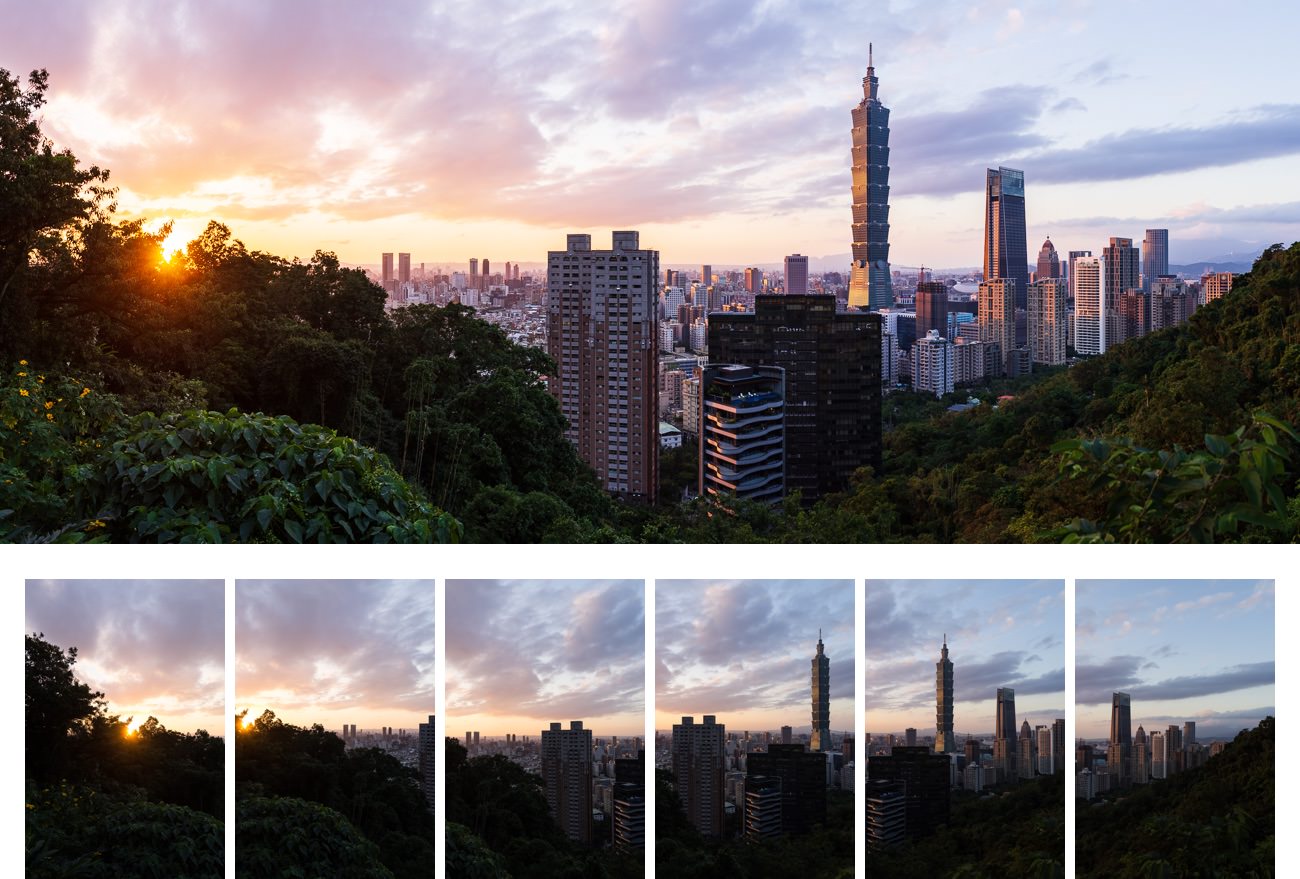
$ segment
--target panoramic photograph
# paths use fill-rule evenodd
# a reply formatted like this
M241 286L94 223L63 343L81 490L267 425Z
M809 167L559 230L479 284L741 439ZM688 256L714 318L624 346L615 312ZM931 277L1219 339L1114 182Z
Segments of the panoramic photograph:
M451 877L599 877L639 879L645 874L645 583L640 580L448 580L446 586L446 876Z
M31 879L187 876L193 879L221 879L224 875L225 667L224 582L220 580L27 580L25 591L25 875Z
M1065 760L1067 755L1065 688L1065 583L1058 580L867 580L865 609L866 851L868 875L905 879L940 876L1063 876L1065 860Z
M1174 877L1275 875L1275 623L1274 582L1265 580L1097 580L1076 583L1076 876L1113 879L1144 879L1154 875Z
M1290 329L1300 311L1300 112L1289 77L1264 74L1258 58L1289 57L1300 13L1277 5L1134 4L1119 25L1086 3L892 4L638 0L591 12L570 0L535 7L485 0L470 8L408 0L321 12L306 0L254 4L219 1L177 8L165 3L26 4L8 14L0 38L0 440L0 542L477 543L1292 542L1300 538L1300 342ZM1152 45L1198 47L1212 31L1215 48L1195 86Z
M345 876L369 879L414 879L433 875L437 863L435 813L438 752L435 730L435 596L433 580L239 580L236 584L236 875L242 879L275 879L286 876Z
M692 877L757 877L803 875L848 879L854 875L855 670L854 585L852 580L657 580L655 586L655 706L656 872L662 875Z

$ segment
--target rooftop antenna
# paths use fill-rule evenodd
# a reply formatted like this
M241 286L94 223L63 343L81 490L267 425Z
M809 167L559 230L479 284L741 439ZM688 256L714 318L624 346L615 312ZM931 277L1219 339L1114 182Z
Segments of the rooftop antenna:
M873 44L869 41L869 68L873 67Z

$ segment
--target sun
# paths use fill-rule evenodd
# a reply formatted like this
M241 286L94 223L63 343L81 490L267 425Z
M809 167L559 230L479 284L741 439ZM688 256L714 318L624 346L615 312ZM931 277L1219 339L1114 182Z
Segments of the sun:
M134 737L137 733L142 721L132 719L128 724L123 734L127 737Z

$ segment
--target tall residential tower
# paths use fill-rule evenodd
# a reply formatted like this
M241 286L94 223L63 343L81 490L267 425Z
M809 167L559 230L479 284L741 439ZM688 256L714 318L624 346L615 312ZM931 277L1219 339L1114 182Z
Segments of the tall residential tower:
M641 249L637 231L614 231L611 250L592 250L590 234L568 234L566 250L548 252L547 351L556 362L556 371L548 380L549 391L558 401L568 424L565 434L608 491L630 500L653 503L658 489L658 251Z
M878 100L878 80L875 74L869 43L869 65L863 82L864 98L852 112L852 233L852 261L848 305L864 310L874 310L893 305L891 274L889 266L889 184L889 110Z

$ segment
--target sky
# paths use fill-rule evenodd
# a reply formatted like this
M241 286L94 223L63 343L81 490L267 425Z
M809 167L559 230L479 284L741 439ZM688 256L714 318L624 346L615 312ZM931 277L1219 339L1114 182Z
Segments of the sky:
M674 581L656 580L656 729L668 730L684 716L714 715L728 730L777 731L786 724L807 733L811 720L811 660L815 655L819 628L830 665L830 723L832 730L853 730L855 665L853 580Z
M489 737L509 733L536 736L553 722L580 720L596 735L645 735L645 649L644 582L637 580L448 580L446 587L447 641L447 733L459 738L469 729Z
M106 696L108 713L131 719L132 729L154 715L169 730L186 733L203 729L215 735L224 734L224 582L192 580L30 580L26 586L25 627L28 633L44 633L46 640L65 650L76 647L79 653L73 671L78 678Z
M291 257L332 249L347 263L378 263L380 251L409 251L415 261L450 266L472 257L538 263L573 232L635 228L666 264L773 264L789 253L847 255L850 236L850 110L858 102L871 41L882 99L891 110L891 259L895 266L979 266L985 168L1007 164L1025 170L1030 259L1048 234L1060 251L1101 248L1112 234L1140 240L1145 227L1168 227L1173 262L1208 259L1300 238L1300 110L1291 79L1257 59L1290 57L1300 9L1282 4L1158 3L1128 4L1121 18L1102 0L1009 2L794 0L612 0L596 15L580 0L392 2L101 0L14 4L0 33L0 57L11 72L47 68L52 80L43 128L58 145L112 170L123 214L176 222L169 246L183 245L215 217L251 246Z
M247 709L253 719L269 708L284 722L306 727L319 722L332 731L353 723L361 730L389 726L413 731L435 711L435 609L433 580L239 580L236 585L236 712Z
M935 735L935 674L945 633L954 670L954 731L961 740L966 734L991 735L995 725L997 688L1010 687L1015 690L1017 727L1026 719L1032 727L1065 717L1064 588L1063 581L929 580L871 581L866 582L866 723L869 734L901 733L913 726L921 737Z
M1140 723L1148 732L1190 720L1197 721L1197 739L1228 738L1275 713L1274 583L1270 581L1133 580L1129 581L1079 581L1076 585L1076 675L1077 735L1087 738L1107 738L1113 692L1129 692L1134 733Z

